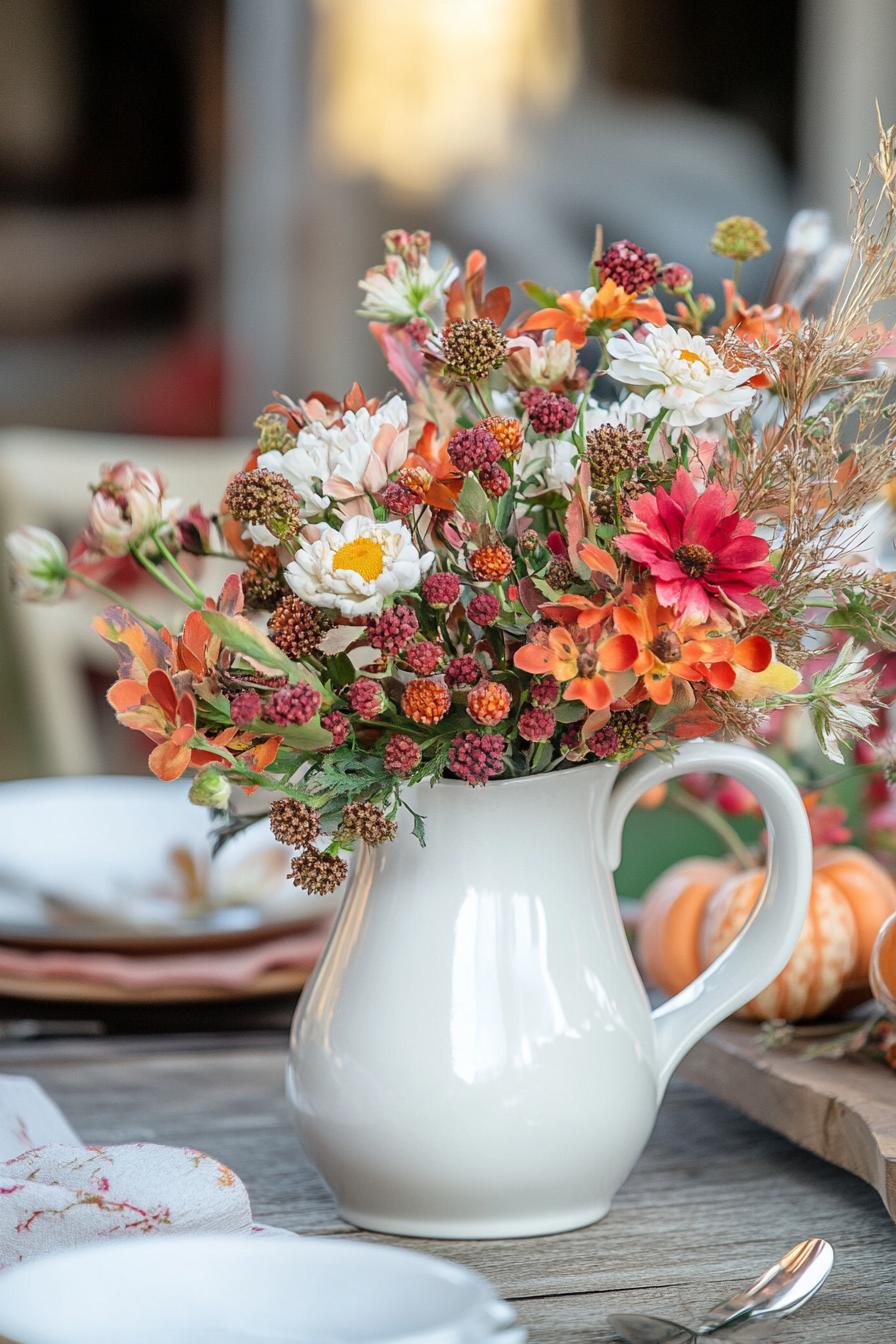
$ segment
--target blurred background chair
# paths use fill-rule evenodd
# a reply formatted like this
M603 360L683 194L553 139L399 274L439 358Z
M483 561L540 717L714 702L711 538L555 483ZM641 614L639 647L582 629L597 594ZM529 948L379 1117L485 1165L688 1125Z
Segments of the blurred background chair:
M145 754L142 742L118 730L102 698L115 667L115 656L91 628L92 615L105 605L102 597L78 587L72 599L50 607L5 601L1 614L4 636L0 658L0 701L6 709L0 721L0 754L5 774L85 774L111 768L141 770ZM0 535L25 522L48 528L71 543L83 526L86 500L85 482L97 479L100 466L126 459L160 470L169 483L171 494L187 503L216 500L228 475L247 453L249 442L160 439L36 429L0 430ZM155 615L175 625L183 619L183 607L148 578L127 589L137 607L142 596ZM211 593L230 568L226 561L207 559L202 562L201 577Z

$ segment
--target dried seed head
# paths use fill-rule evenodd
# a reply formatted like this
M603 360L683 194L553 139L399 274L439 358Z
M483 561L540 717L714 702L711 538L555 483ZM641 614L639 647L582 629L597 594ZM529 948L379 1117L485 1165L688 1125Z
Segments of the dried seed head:
M742 216L731 216L717 223L710 244L710 249L715 253L742 262L761 256L770 250L766 229L753 218Z
M270 827L275 838L282 843L298 848L308 845L316 838L320 830L318 813L313 807L296 799L280 798L272 803L270 813Z
M452 323L443 331L441 341L442 355L449 372L466 381L480 382L487 378L491 371L500 367L506 358L507 350L507 339L494 322L487 318L478 317Z
M290 868L290 875L295 885L313 894L326 895L335 890L346 880L348 873L347 863L340 857L314 848L308 848L294 858Z

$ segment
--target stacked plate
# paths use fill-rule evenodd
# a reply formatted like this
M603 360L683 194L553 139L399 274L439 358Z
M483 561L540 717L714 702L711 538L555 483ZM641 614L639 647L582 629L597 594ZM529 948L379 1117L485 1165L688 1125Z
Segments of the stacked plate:
M514 1312L481 1276L460 1266L415 1252L340 1238L159 1237L118 1239L32 1260L0 1276L0 1334L13 1344L211 1344L461 1344L522 1344L527 1333L514 1324Z
M95 777L20 781L0 785L0 994L73 1001L158 1002L245 997L296 990L304 983L320 951L334 903L297 890L287 876L291 851L275 842L264 820L232 837L212 858L209 813L187 801L187 783L164 784L150 777ZM265 802L248 800L260 812Z

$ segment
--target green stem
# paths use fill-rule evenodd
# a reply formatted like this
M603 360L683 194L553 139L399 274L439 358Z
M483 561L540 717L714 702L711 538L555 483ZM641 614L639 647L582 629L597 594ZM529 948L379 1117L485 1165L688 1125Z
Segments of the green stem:
M66 574L68 579L78 582L86 588L110 600L113 604L123 607L140 621L151 626L156 629L162 629L162 624L153 617L142 612L129 603L119 594L113 590L77 571L67 570Z
M134 550L132 554L146 571L159 583L181 601L193 609L200 610L204 608L204 602L199 601L190 593L186 593L182 590L167 577L162 570L138 550Z
M658 430L667 413L668 408L663 408L654 419L649 430L646 442L646 449L649 449Z
M204 607L207 595L197 586L175 558L160 535L154 534L155 543L170 566Z
M733 827L719 813L683 790L676 790L670 797L670 801L676 806L699 819L721 839L742 869L746 870L756 866L754 857L747 846Z

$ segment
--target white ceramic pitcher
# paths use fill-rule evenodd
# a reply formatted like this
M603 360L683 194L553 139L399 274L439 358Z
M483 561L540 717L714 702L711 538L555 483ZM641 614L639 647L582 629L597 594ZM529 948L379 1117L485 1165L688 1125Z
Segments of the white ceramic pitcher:
M459 781L419 787L410 801L426 818L426 847L422 849L406 827L394 842L361 853L321 963L300 1001L293 1028L287 1086L304 1149L335 1195L343 1217L361 1227L394 1234L461 1239L540 1235L576 1228L602 1218L648 1140L668 1078L695 1041L769 983L788 960L805 917L811 876L811 837L796 787L775 763L749 748L697 741L683 746L671 762L649 754L627 768L597 763L472 789ZM656 784L692 770L730 774L752 789L764 809L770 840L770 879L746 927L726 953L683 992L652 1013L627 944L611 876L618 865L624 820L641 793Z

